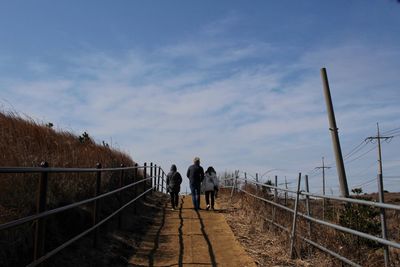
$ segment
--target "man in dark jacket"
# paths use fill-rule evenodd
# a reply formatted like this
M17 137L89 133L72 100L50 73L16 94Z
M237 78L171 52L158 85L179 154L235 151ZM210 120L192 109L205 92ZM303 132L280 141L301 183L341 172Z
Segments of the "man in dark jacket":
M177 166L173 164L171 167L170 171L167 175L166 181L167 189L171 196L171 201L172 209L174 210L178 207L179 197L180 187L182 180L182 178L179 172L177 172Z
M194 159L194 164L189 167L187 171L187 177L189 178L190 186L192 197L193 205L195 210L199 210L200 208L200 186L204 178L204 171L202 167L200 165L200 160L197 156Z

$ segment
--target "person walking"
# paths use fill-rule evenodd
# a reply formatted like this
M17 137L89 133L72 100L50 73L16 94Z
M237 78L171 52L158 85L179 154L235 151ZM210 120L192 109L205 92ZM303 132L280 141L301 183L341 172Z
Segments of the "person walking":
M205 173L204 182L203 180L203 185L205 193L206 209L207 210L211 209L214 210L214 201L215 203L214 197L215 197L219 187L218 178L217 178L215 169L211 166L210 165ZM210 204L210 197L211 199L211 207Z
M204 171L202 167L200 165L200 159L199 157L195 157L193 161L195 163L189 167L187 171L187 176L189 179L190 188L192 196L192 200L194 208L196 211L200 209L200 187L202 182L204 178Z
M178 206L179 198L180 186L182 182L182 178L180 173L177 170L176 164L172 164L170 171L167 175L166 181L167 191L169 192L171 196L171 200L172 210L174 210L179 207Z

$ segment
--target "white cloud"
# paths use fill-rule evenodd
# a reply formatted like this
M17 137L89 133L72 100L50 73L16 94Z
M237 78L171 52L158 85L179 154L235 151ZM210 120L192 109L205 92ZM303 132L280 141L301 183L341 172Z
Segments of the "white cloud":
M400 124L398 107L399 91L395 88L400 79L395 71L399 66L399 55L396 51L374 52L373 48L363 45L342 45L309 52L288 67L264 59L276 50L268 44L261 43L228 45L226 41L211 40L200 43L188 41L150 52L133 51L121 56L94 53L86 55L77 55L67 63L67 70L60 79L42 78L30 80L4 81L0 93L0 98L9 100L17 110L59 125L69 127L78 132L86 130L100 141L113 139L124 150L128 150L134 159L140 161L153 161L168 169L171 163L177 163L183 174L195 155L202 157L204 165L214 165L218 170L233 169L243 169L254 173L273 168L290 169L292 179L297 170L303 172L313 168L323 154L332 161L332 152L319 73L319 68L328 62L328 73L341 136L344 141L343 151L348 151L348 147L359 143L368 131L373 133L374 122L378 120L388 128L394 128ZM43 74L47 68L34 68ZM252 63L252 59L258 56L258 60Z

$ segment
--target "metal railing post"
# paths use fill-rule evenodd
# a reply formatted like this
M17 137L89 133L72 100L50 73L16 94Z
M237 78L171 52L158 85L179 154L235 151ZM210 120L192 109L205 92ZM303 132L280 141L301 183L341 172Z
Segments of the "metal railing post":
M278 197L278 192L276 187L278 186L278 178L276 174L275 177L275 181L274 198L274 202L277 203ZM273 206L272 215L272 225L274 229L274 224L276 216L276 208L277 207Z
M45 242L45 219L41 218L36 221L34 241L34 261L44 254ZM45 211L46 209L47 198L48 172L42 172L38 185L37 198L37 204L36 206L38 214ZM48 162L43 162L39 165L43 168L48 168Z
M160 192L160 179L161 171L161 167L158 167L157 183L157 191Z
M121 170L120 176L119 179L119 188L123 187L123 184L124 170ZM122 210L118 215L118 229L121 229L122 227ZM118 195L119 199L119 205L120 209L122 207L123 199L123 194L121 191ZM121 169L122 168L126 166L123 164L120 165Z
M138 165L136 162L134 166L137 167L134 170L134 175L133 173L134 177L134 182L137 182L138 180ZM132 188L134 189L134 197L135 199L138 195L138 185L136 185ZM135 200L134 205L134 214L137 214L137 203Z
M153 186L153 180L154 182L153 173L153 164L151 161L150 166L150 174L149 174L151 179L150 180L150 188L154 187Z
M99 220L100 206L100 200L95 200L94 202L93 213L93 217L92 222L93 226L96 225ZM96 179L95 196L96 196L100 195L101 189L101 177L102 173L100 170L96 172ZM93 233L93 246L96 248L98 244L98 234L99 230L100 229L96 228ZM97 169L101 169L102 167L101 163L97 163L96 166Z
M165 173L166 172L162 171L162 175L161 186L162 184L161 188L161 192L164 192L164 187Z
M155 163L154 168L154 178L152 179L153 181L153 190L154 192L157 191L157 166Z
M312 216L310 206L309 197L310 196L306 195L306 212L307 216ZM309 220L307 220L308 230L308 236L311 240L312 229L311 228L311 221ZM309 192L309 186L308 175L305 175L305 189L308 194ZM310 246L309 254L311 254L311 249L312 247Z
M258 173L256 173L256 181L258 184L259 180L258 177ZM257 184L256 185L257 191L257 195L259 190L259 185Z
M147 164L145 161L143 171L143 179L146 179L147 177ZM144 193L147 189L147 181L144 181L142 182L143 186L143 191ZM143 195L143 200L146 200L146 194Z
M236 179L232 180L233 185L232 183L231 198L231 202L232 200L233 194L236 189L237 185L238 173L235 172L235 178Z
M295 203L293 216L293 220L291 233L290 252L290 256L292 260L294 257L295 248L294 250L296 235L296 228L297 220L298 206L300 191L301 177L301 173L299 173L297 189Z

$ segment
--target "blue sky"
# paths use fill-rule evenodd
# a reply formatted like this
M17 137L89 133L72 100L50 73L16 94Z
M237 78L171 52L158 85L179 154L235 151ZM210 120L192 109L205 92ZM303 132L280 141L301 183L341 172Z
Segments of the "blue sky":
M371 1L65 1L0 1L0 105L3 110L14 110L44 122L52 121L57 128L69 130L79 134L87 130L99 143L103 140L128 153L138 162L153 161L168 169L173 162L183 174L194 156L200 156L205 167L212 165L219 171L238 169L252 174L269 172L263 179L278 175L281 182L286 175L289 182L294 180L298 172L309 173L312 192L321 192L321 174L313 169L321 164L322 155L331 166L334 160L319 70L327 67L343 151L345 155L366 138L375 134L376 121L380 123L383 132L400 127L400 74L400 4L389 0ZM374 144L366 144L346 161L349 188L362 184L364 191L375 191L377 162ZM399 135L383 145L385 185L389 191L400 190L400 174ZM327 192L337 193L338 185L335 167L327 171Z

